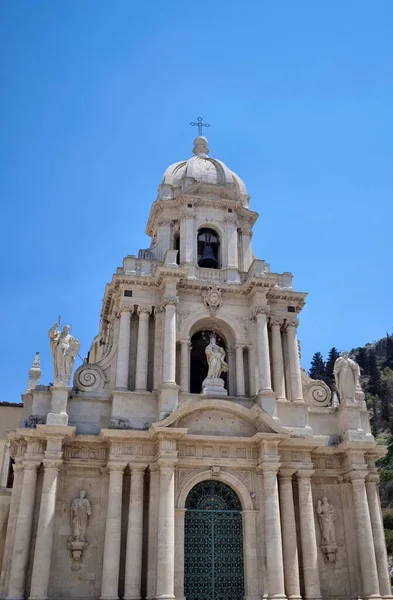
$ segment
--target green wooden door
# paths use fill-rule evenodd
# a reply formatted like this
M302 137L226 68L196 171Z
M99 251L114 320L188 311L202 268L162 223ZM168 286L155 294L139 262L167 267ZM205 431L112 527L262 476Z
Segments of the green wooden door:
M244 596L243 545L241 507L238 497L230 487L218 481L211 480L202 482L194 487L189 494L186 502L185 529L185 596L187 600L241 600Z

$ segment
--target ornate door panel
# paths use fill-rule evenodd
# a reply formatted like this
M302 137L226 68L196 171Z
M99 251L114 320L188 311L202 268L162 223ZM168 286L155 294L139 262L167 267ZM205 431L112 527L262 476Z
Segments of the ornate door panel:
M244 596L243 552L243 545L241 507L239 500L233 490L223 483L211 480L199 484L192 489L186 501L185 530L185 595L188 600L241 600Z

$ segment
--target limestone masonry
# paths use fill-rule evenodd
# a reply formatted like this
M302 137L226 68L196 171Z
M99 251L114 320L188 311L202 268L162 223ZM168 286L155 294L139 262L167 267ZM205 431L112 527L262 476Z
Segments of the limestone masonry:
M70 385L75 356L79 350L78 332L65 325L48 323L54 371L53 386L40 385L40 365L38 353L30 370L23 410L15 407L3 455L1 503L3 560L0 584L2 598L13 599L138 599L215 600L392 598L378 490L378 474L374 462L385 453L372 436L357 364L345 353L336 361L335 374L338 393L333 396L324 382L311 380L300 367L296 327L307 294L293 290L291 273L273 273L267 263L254 257L251 232L258 215L250 209L248 193L242 180L219 160L210 158L206 137L195 138L193 157L166 168L146 228L152 246L126 257L105 289L99 330L84 364L77 369Z

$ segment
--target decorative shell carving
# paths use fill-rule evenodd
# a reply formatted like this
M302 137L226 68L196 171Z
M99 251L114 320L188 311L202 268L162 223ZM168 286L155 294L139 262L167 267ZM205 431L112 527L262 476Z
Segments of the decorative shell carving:
M325 407L331 406L332 393L330 389L324 381L318 380L314 380L309 377L303 369L302 371L302 375L303 395L304 399L308 404L316 406Z
M107 377L100 367L96 364L84 364L75 371L74 378L74 386L75 390L83 392L94 392L104 387L104 385L107 381Z

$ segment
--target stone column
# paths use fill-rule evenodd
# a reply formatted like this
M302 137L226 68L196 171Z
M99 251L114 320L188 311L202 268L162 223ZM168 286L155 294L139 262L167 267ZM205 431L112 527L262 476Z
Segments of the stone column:
M303 568L303 572L305 591L305 599L322 600L318 564L318 551L317 547L311 481L311 475L315 472L311 470L297 471L299 499L300 528Z
M174 561L175 551L174 547L175 543L174 528L174 464L168 462L160 464L160 485L159 496L158 519L157 552L157 571L156 594L157 599L164 598L168 600L174 599Z
M379 482L379 474L369 474L366 479L366 489L370 515L374 544L375 555L379 581L380 593L382 597L393 598L391 589L384 530L381 509L380 500L377 486Z
M261 465L263 473L264 507L265 536L268 588L269 598L273 598L279 600L286 599L284 581L283 560L281 530L279 500L278 491L277 472L279 465L266 463Z
M159 468L154 464L149 466L150 474L149 502L148 521L148 543L147 566L147 599L150 600L154 599L156 595L156 582L157 576L156 572L157 566L157 535L158 513L159 481Z
M149 327L149 317L151 313L151 307L143 306L138 306L137 312L139 317L137 347L135 385L135 391L145 391L147 388L148 364Z
M128 523L125 574L125 583L124 600L141 600L141 594L142 559L143 537L143 501L144 479L145 466L131 466L131 480Z
M296 332L298 324L298 319L286 319L285 327L286 329L290 379L290 385L292 393L292 400L294 401L298 400L303 401L303 397L301 377L301 373Z
M267 320L267 308L263 307L257 307L253 312L253 316L256 316L257 328L257 350L258 360L259 382L259 391L267 390L271 392L271 384L270 365Z
M122 307L120 314L119 336L117 357L116 376L116 389L127 390L128 388L129 359L130 351L131 323L131 315L132 309L129 307Z
M243 261L243 268L246 273L249 269L253 261L252 242L252 237L253 233L251 229L242 229L242 239Z
M379 584L376 558L374 550L374 546L373 535L367 498L365 483L364 479L366 474L365 472L353 472L348 475L348 479L352 481L353 495L353 507L354 507L358 546L363 584L363 593L366 598L380 598Z
M245 382L244 371L243 350L243 346L237 344L236 349L236 384L237 396L245 396Z
M285 380L283 358L283 352L281 334L281 330L282 320L277 317L271 317L270 322L271 326L272 356L272 363L273 385L274 392L276 393L278 399L286 399L285 386Z
M253 348L252 346L248 346L248 368L249 374L248 372L249 380L249 392L250 396L254 396L256 393L256 386L255 363L255 357L253 352Z
M162 306L156 306L154 311L155 319L154 347L154 361L153 384L153 389L156 390L158 389L162 381L162 357L163 351L162 342L163 338L162 323L163 319L162 319L164 310Z
M176 307L178 300L176 297L164 299L165 311L165 324L164 345L163 368L163 383L176 383Z
M20 461L13 463L14 479L8 518L6 538L3 557L0 584L0 598L3 598L7 592L14 541L14 537L16 524L16 520L18 512L23 478L23 466Z
M37 533L34 555L34 559L31 583L30 596L30 600L38 600L47 598L48 594L48 587L51 563L54 530L58 475L62 462L51 460L44 460L43 463L45 468Z
M227 245L227 267L238 269L238 242L237 225L236 218L234 214L227 214L226 219L225 217L226 223Z
M11 565L8 594L7 598L10 600L18 600L25 598L25 586L26 572L30 550L32 528L36 489L37 477L37 471L40 463L36 462L25 462L21 494L21 501L19 506Z
M243 546L244 550L245 589L245 600L259 600L260 598L258 587L258 570L257 547L256 522L256 511L252 510L243 510L242 514L244 542Z
M181 379L180 383L182 392L189 392L189 380L190 376L189 367L189 347L190 345L189 340L181 340L181 365L180 369L181 371L180 375Z
M300 589L297 540L296 531L296 524L293 495L292 480L292 476L296 471L293 469L281 469L278 474L279 478L279 492L283 550L285 589L288 599L295 600L301 600Z
M118 600L119 573L120 555L121 521L122 497L124 464L108 463L109 475L109 484L105 535L104 554L102 572L102 579L101 600Z

